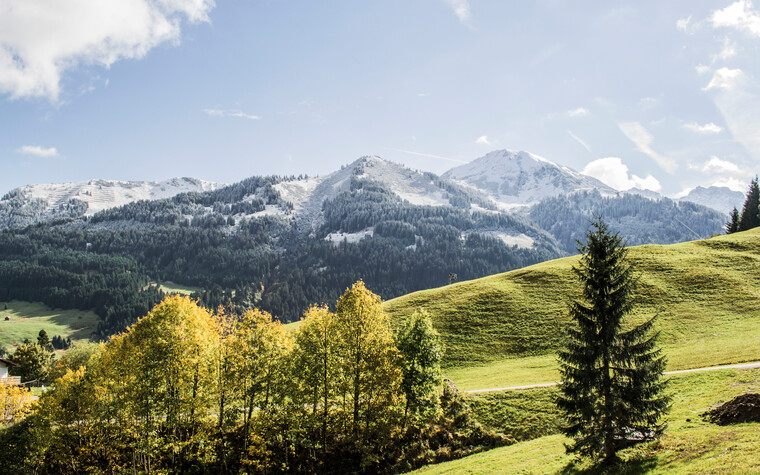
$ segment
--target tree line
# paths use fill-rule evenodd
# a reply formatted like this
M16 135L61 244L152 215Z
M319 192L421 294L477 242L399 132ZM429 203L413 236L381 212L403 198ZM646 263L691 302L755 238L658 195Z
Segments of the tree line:
M5 449L4 469L20 473L61 473L118 471L191 473L284 472L334 473L407 471L420 465L463 456L483 449L511 443L511 438L485 430L477 423L456 388L441 381L440 364L443 348L428 316L423 311L409 317L394 330L379 298L360 281L344 292L332 312L325 306L311 306L297 330L290 332L268 313L256 309L237 315L222 307L213 314L186 297L169 296L124 332L104 343L71 349L55 366L59 377L29 413L0 431L0 441Z
M756 176L750 183L742 209L741 215L735 206L729 215L729 220L725 227L726 233L730 234L735 232L744 231L760 226L760 188L758 184L758 179Z

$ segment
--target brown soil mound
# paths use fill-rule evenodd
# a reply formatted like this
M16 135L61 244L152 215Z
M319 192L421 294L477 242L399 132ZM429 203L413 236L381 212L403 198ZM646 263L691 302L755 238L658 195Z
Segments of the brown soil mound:
M716 408L704 413L703 416L706 420L719 425L725 425L749 422L760 422L760 394L750 393L738 396Z

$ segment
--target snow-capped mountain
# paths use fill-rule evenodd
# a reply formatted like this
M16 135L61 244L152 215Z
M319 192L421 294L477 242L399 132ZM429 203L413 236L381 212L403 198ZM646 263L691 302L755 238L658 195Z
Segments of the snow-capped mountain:
M400 199L413 205L428 206L452 206L451 199L453 193L441 186L440 179L434 175L414 170L376 156L364 156L339 170L325 176L283 181L273 186L284 200L293 204L295 213L301 222L306 223L314 229L321 224L321 213L325 200L333 199L341 193L350 191L352 179L368 180L381 185ZM475 194L475 201L485 201L485 205L496 206L481 193L459 187L451 182L449 189L455 188L462 193Z
M603 195L616 195L616 190L593 178L539 156L523 151L499 150L490 153L469 163L454 168L441 175L445 178L461 182L485 191L503 207L507 208L534 204L542 199L575 192L597 190Z
M746 196L741 192L732 190L726 187L718 187L714 186L706 187L698 186L692 190L685 196L679 198L679 201L688 201L705 206L726 214L730 213L734 207L741 211Z
M215 190L226 185L193 178L183 177L158 182L136 181L121 181L101 179L70 183L44 184L26 185L10 191L0 201L0 225L23 224L64 217L90 216L102 210L141 200L155 200L169 198L184 192L202 192Z

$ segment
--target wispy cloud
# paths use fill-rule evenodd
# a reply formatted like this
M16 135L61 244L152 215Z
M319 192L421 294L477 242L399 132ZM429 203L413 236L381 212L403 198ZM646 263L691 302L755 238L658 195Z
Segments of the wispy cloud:
M659 192L662 188L660 182L650 174L643 178L633 174L629 174L628 166L624 164L620 158L616 157L608 157L595 160L585 166L582 173L591 176L616 189L622 191L637 188Z
M673 173L678 167L677 163L673 160L667 157L661 155L652 149L651 145L654 139L652 135L638 122L623 122L617 124L622 133L637 146L638 150L651 158L662 168L669 173Z
M182 19L193 23L208 21L208 13L214 6L214 0L137 0L125 1L85 0L71 1L23 0L0 3L0 93L10 94L13 98L44 97L57 102L61 91L61 78L66 71L74 70L81 65L98 65L106 68L121 60L142 58L152 49L162 43L179 43Z
M723 131L723 127L722 127L711 122L706 124L699 124L694 122L683 124L683 127L689 130L702 134L717 134Z
M477 144L488 145L492 145L492 142L488 140L487 136L485 135L481 136L474 142Z
M30 155L47 158L52 157L58 157L59 153L55 147L44 148L44 147L33 145L26 145L17 149L17 152L26 155Z
M259 120L262 118L260 116L246 113L241 111L232 110L210 109L204 109L203 112L208 115L214 117L231 117L242 118L252 120Z
M690 17L678 19L676 23L676 26L678 30L688 33L691 22L692 16L688 16Z
M568 134L577 142L586 149L589 153L593 154L593 152L591 148L588 143L579 137L575 135L572 131L568 130Z
M469 2L468 0L441 0L445 3L451 8L461 23L470 28L473 28L473 19Z
M705 91L716 89L732 90L736 87L738 82L743 78L743 71L740 69L731 69L724 67L716 70L711 80L703 89Z
M567 111L566 113L568 117L585 117L589 115L590 111L587 109L583 107L577 107L579 108L572 109Z
M413 151L389 147L388 150L396 151L397 152L404 153L412 155L425 157L443 160L459 163L470 163L465 161L442 156L424 153L417 152Z

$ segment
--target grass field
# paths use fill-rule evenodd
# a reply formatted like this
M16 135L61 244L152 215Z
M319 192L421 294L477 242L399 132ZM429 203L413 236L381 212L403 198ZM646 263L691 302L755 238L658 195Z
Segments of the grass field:
M723 370L711 372L682 374L671 376L668 391L672 398L673 407L667 418L668 427L661 440L623 450L620 454L625 463L606 472L607 473L757 473L760 469L760 424L748 423L722 427L703 421L701 414L717 405L745 392L760 392L760 370ZM424 474L463 473L480 474L521 473L604 473L585 463L573 464L573 458L564 453L564 437L555 433L446 463L426 467L414 473ZM537 389L498 395L477 396L481 399L472 404L476 413L487 425L508 432L513 429L518 439L527 436L518 431L528 428L535 435L555 432L561 421L551 402L553 389Z
M562 341L565 327L569 322L568 303L580 290L571 268L577 261L577 256L547 262L502 274L411 294L386 302L386 310L397 319L410 315L418 308L427 309L446 344L445 373L464 390L557 381L554 352ZM637 323L656 315L661 345L669 360L668 370L760 360L760 228L750 231L698 241L669 245L649 245L630 248L629 256L639 279L636 310L628 322Z
M151 285L158 285L161 291L167 294L175 294L186 295L188 296L196 292L200 292L202 289L198 287L186 286L182 285L169 281L165 281L165 282L158 284L155 282L151 282Z
M40 329L44 329L50 338L56 335L66 338L70 337L74 341L88 341L99 320L96 314L90 311L52 309L43 304L13 300L8 302L0 302L0 347L12 352L12 347L22 342L26 337L35 342ZM9 322L5 320L6 316L10 318Z

